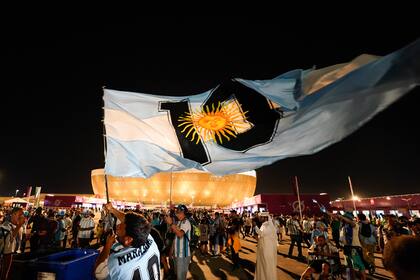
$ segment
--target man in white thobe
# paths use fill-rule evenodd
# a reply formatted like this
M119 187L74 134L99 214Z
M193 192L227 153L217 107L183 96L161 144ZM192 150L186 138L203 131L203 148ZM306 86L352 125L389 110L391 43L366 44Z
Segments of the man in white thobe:
M261 213L260 218L265 220L259 229L256 225L255 228L256 232L258 235L257 256L256 263L255 280L273 280L277 279L277 240L276 229L272 220L268 213Z

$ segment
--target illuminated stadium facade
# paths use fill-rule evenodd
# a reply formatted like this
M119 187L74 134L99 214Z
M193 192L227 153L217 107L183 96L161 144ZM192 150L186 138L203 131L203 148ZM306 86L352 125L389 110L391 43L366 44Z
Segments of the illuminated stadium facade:
M172 197L172 203L176 204L180 203L197 206L212 206L223 207L231 205L234 201L240 201L246 198L253 196L256 188L256 175L255 171L223 176L216 176L212 174L195 170L188 170L183 172L159 173L149 178L114 177L108 175L107 179L110 199L122 201L129 201L142 203L143 205L150 204L158 206L168 206ZM93 192L98 196L105 197L104 169L96 169L91 171L91 177Z

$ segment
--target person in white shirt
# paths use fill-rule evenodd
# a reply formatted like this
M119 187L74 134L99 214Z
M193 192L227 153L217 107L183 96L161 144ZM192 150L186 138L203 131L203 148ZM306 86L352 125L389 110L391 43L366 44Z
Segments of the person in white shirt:
M84 211L84 216L80 221L78 235L78 244L80 248L84 248L88 247L92 238L92 235L95 225L94 219L91 216L89 211Z
M18 234L20 229L26 221L24 216L23 209L19 207L12 208L10 221L5 221L0 227L1 232L0 245L0 254L1 258L0 269L0 279L8 279L9 271L11 266L13 253L16 246L16 237Z
M179 205L176 209L176 215L179 221L176 225L171 217L169 216L166 217L166 222L168 226L175 234L175 239L173 243L174 248L176 275L177 273L177 280L185 280L187 275L189 265L191 261L191 253L189 244L191 237L191 224L185 215L189 212L185 205Z
M273 280L277 279L277 242L276 229L274 225L271 216L266 212L262 212L259 217L264 221L259 229L256 225L255 230L258 235L257 253L256 258L256 263L255 280Z
M69 216L69 214L65 214L64 223L65 221L65 226L66 230L65 235L63 242L63 248L66 248L67 244L67 241L70 235L72 227L72 220Z
M116 236L113 234L108 235L106 242L95 264L95 277L100 280L104 279L121 280L129 279L156 280L160 280L160 254L157 246L150 234L151 226L144 216L133 212L123 213L114 208L111 203L104 205L111 213L117 217L117 223Z
M65 227L64 214L63 210L62 212L61 210L56 216L56 218L58 226L54 236L55 246L58 247L62 247L63 242L65 237L65 232L67 231Z
M310 247L312 242L311 241L311 237L312 229L311 222L306 215L305 217L304 215L302 223L303 231L303 240L306 244L308 248Z
M278 241L279 245L280 243L280 223L278 219L276 217L274 220L273 218L273 223L275 227Z

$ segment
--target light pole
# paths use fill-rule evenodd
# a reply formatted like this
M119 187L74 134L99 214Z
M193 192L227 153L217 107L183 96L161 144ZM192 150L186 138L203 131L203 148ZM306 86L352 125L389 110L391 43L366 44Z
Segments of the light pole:
M19 189L16 189L15 197L17 197L17 195L19 191Z
M354 211L357 215L357 212L355 200L357 199L354 195L353 188L350 176L348 176L348 180L351 193L353 204Z

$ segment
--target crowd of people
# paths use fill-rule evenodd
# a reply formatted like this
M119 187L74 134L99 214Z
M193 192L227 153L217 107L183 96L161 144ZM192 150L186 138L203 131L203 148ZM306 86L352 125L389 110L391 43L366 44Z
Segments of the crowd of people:
M219 257L223 254L230 253L235 264L235 269L239 268L239 256L240 244L237 233L242 227L241 219L235 214L226 216L218 212L210 213L204 210L190 212L185 205L181 205L174 209L166 211L138 210L121 212L108 203L102 210L73 208L65 210L36 208L28 210L20 208L4 208L0 210L0 220L3 237L7 235L7 239L0 239L3 245L8 244L0 253L8 258L2 257L2 279L7 279L13 255L25 252L38 253L44 253L53 250L69 248L102 248L101 254L98 260L106 260L110 263L110 252L117 253L116 244L123 245L117 252L127 255L123 248L132 247L139 248L148 244L148 251L156 245L158 264L154 263L153 273L149 275L150 279L159 279L161 266L166 279L186 279L187 272L193 251L197 249L203 255L210 255L214 257ZM106 279L109 275L113 275L111 279L126 279L122 276L132 270L126 268L115 270L114 264L110 266L103 263L98 263L95 269L97 279ZM19 223L13 223L15 215L19 212ZM144 231L142 239L135 241ZM137 267L135 262L126 261L129 263ZM134 223L134 229L126 230L131 227ZM151 236L151 243L147 236ZM117 263L122 261L117 258ZM130 222L126 221L130 216ZM141 269L138 273L142 274Z
M374 252L384 252L384 264L393 272L397 279L410 279L398 277L410 270L408 260L404 262L406 269L400 270L399 259L392 258L385 248L391 248L397 255L402 245L392 245L393 239L402 244L419 244L409 240L399 241L399 236L418 239L420 235L420 219L387 215L383 217L367 217L360 212L355 218L352 213L333 214L326 211L320 216L302 217L297 213L290 216L273 216L267 213L238 213L233 210L228 213L198 209L189 210L185 205L180 205L173 209L161 210L148 210L120 211L108 203L102 210L73 208L65 210L36 208L27 210L18 207L0 209L0 252L2 256L0 279L7 279L13 255L25 252L39 253L68 248L100 248L100 253L94 268L96 279L156 279L167 279L186 279L192 256L197 253L206 258L216 258L226 255L232 260L232 271L241 269L241 239L249 238L258 240L255 279L276 279L277 255L277 244L281 244L285 241L286 235L290 237L289 257L293 257L294 247L298 250L297 260L308 261L308 267L302 275L300 279L311 279L315 274L326 280L340 272L339 250L343 250L348 280L357 275L361 279L366 279L366 271L375 269ZM309 249L307 257L302 254L302 245Z
M284 224L287 233L290 237L290 245L288 254L290 258L296 245L298 249L298 259L302 260L306 259L302 253L302 243L306 244L308 251L308 261L309 265L302 275L300 279L312 279L313 275L321 275L322 279L342 275L341 263L339 254L339 250L343 250L346 279L366 279L366 270L372 275L375 271L375 252L383 253L389 242L401 236L406 236L416 238L420 238L420 219L415 217L408 218L403 216L387 215L378 217L374 216L367 217L362 213L358 213L356 217L349 211L342 214L328 212L324 207L322 216L308 217L304 215L301 220L298 213L286 218L279 217L280 224ZM420 275L417 275L414 279L420 279ZM284 228L280 226L279 232Z

